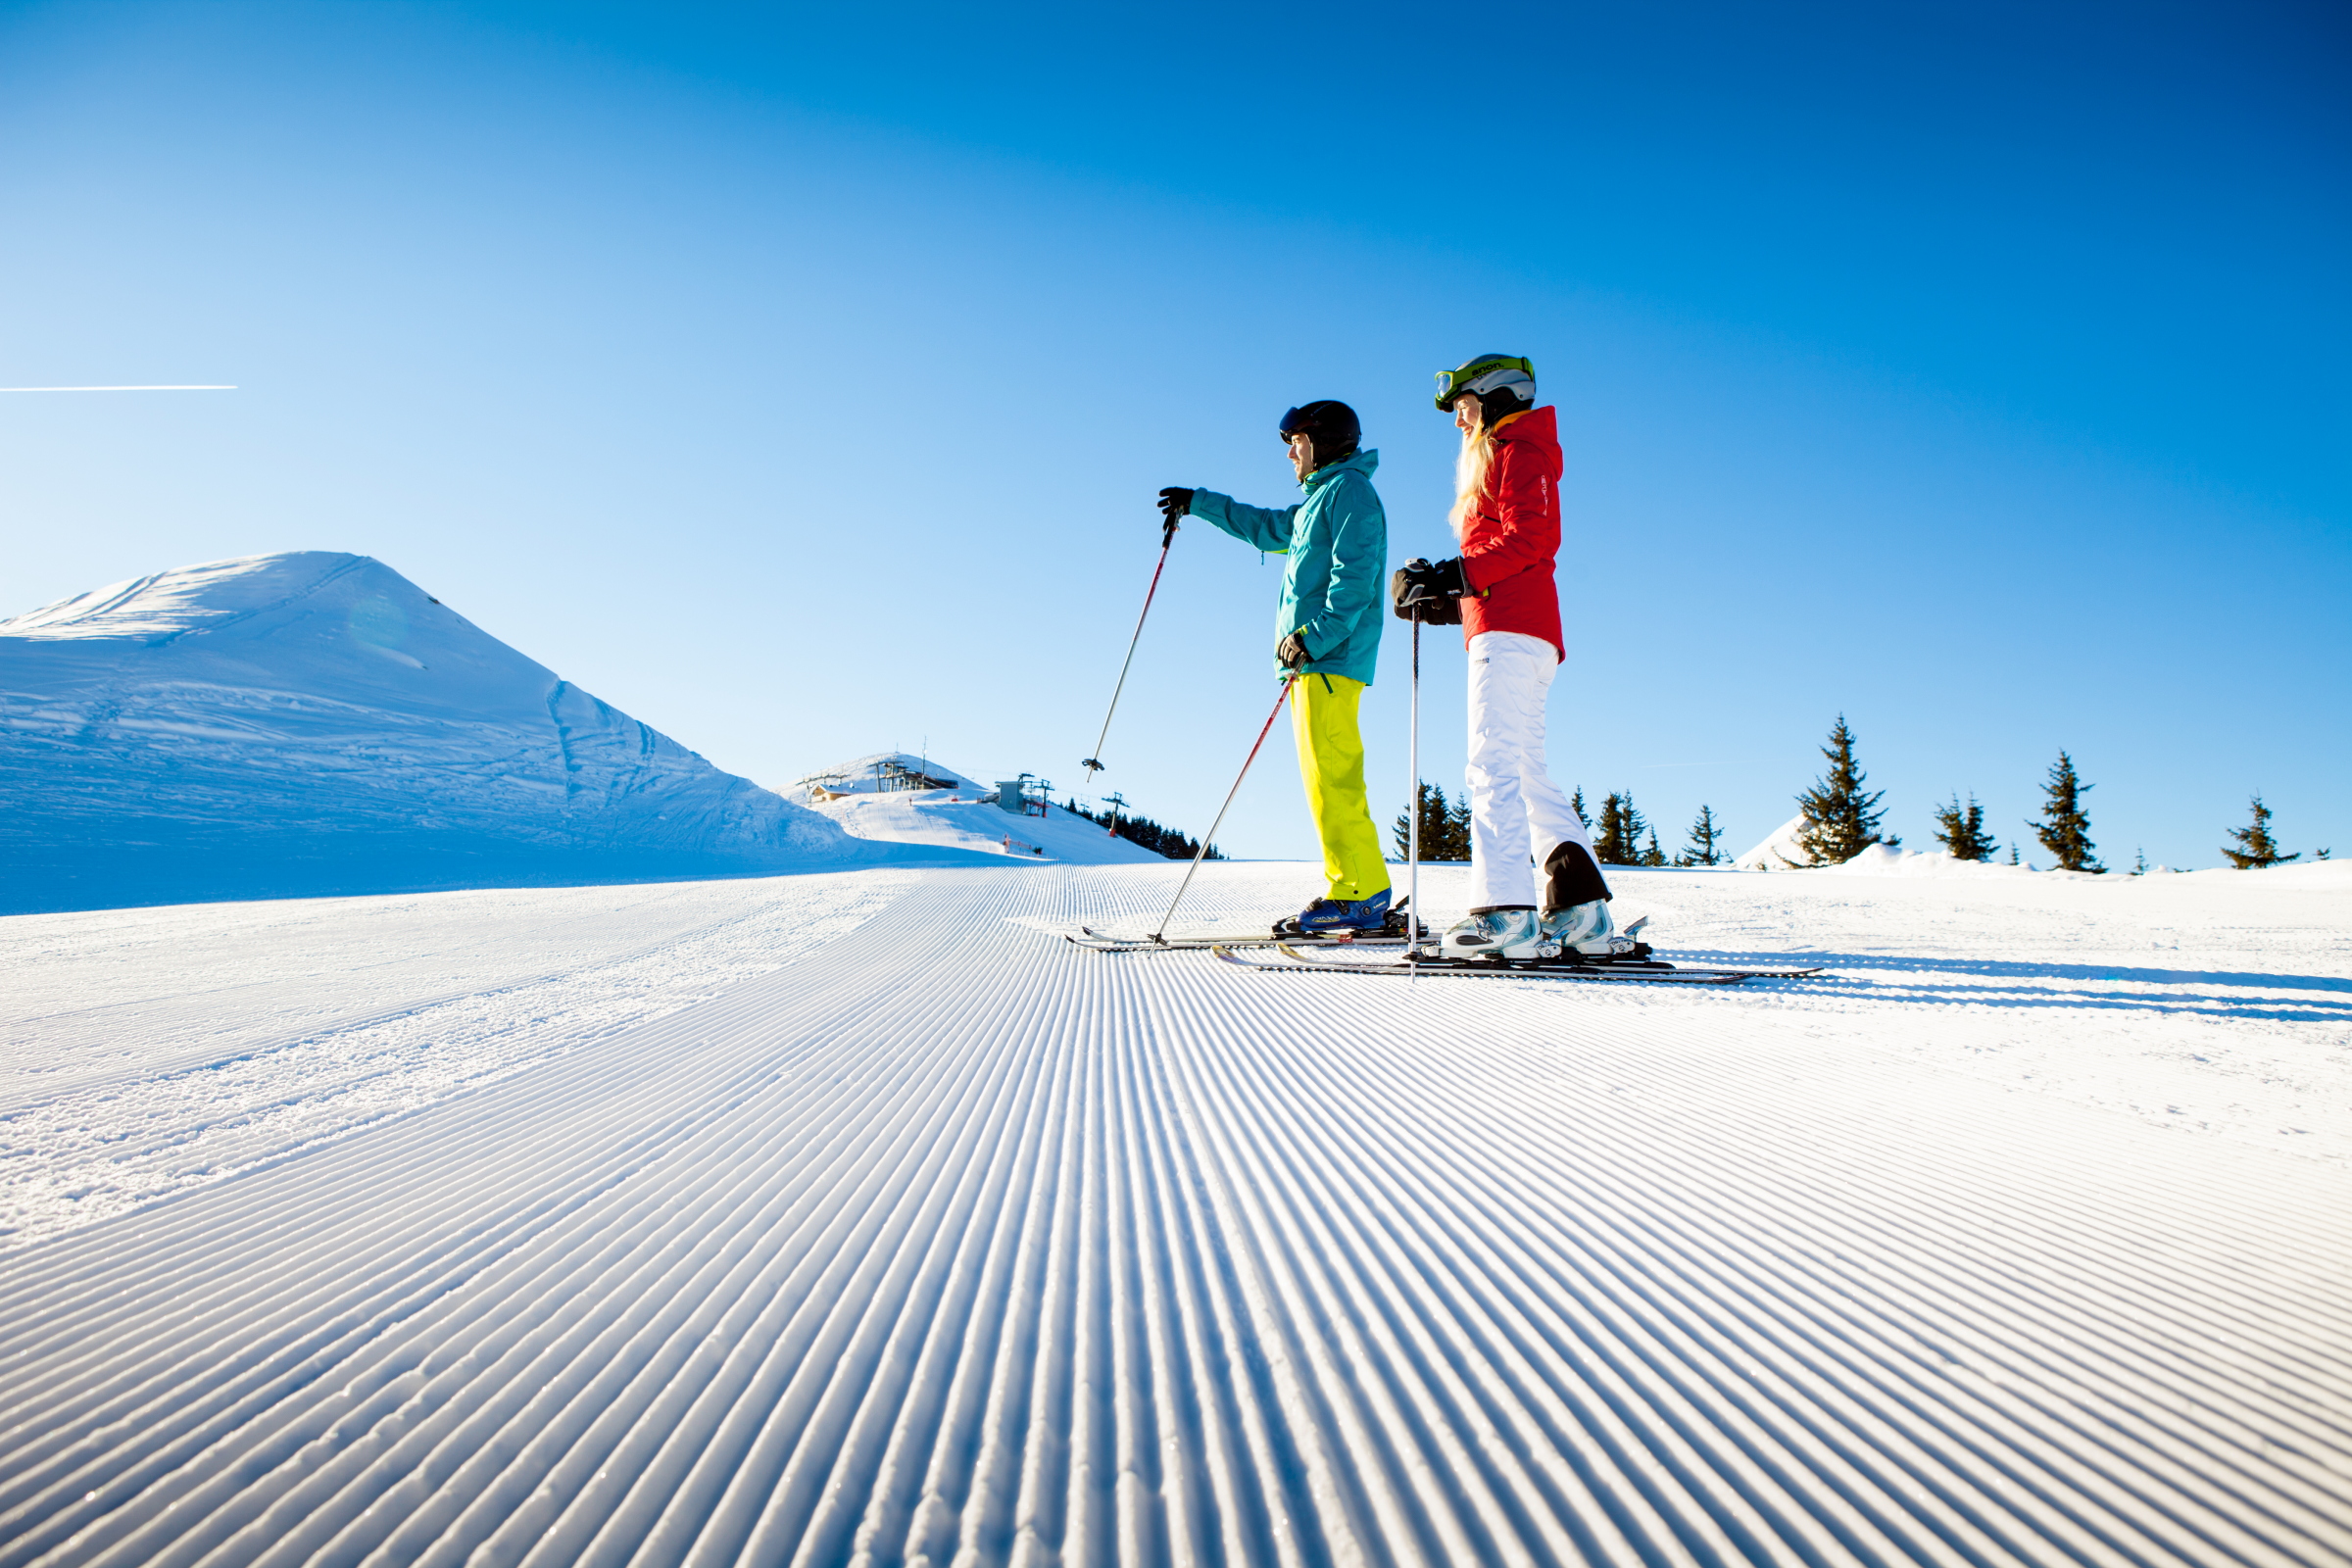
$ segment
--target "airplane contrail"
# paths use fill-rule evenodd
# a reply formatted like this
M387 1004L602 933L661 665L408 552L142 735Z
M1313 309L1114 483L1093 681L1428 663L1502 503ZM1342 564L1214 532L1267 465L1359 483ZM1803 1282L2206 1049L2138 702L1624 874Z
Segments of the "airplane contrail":
M57 386L0 387L0 393L62 392L113 392L179 390L236 390L234 385L121 385L117 386Z

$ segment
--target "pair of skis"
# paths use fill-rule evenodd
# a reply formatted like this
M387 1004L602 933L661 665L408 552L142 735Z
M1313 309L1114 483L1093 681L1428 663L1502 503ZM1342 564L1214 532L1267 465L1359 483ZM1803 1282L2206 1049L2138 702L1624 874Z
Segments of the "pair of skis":
M1602 958L1566 955L1556 958L1509 961L1448 958L1423 951L1409 951L1403 934L1365 934L1313 937L1291 935L1200 935L1160 938L1118 937L1083 926L1078 934L1065 934L1065 940L1090 951L1108 954L1208 950L1228 964L1262 972L1406 976L1425 975L1481 979L1504 978L1731 986L1750 980L1794 980L1821 975L1822 968L1779 969L1686 966L1655 958L1646 944L1621 957ZM1381 953L1381 961L1363 961L1340 956L1351 952ZM1282 956L1277 959L1244 957L1244 952L1272 949Z
M1603 959L1570 957L1510 961L1486 958L1458 959L1410 951L1387 961L1366 962L1324 956L1289 941L1267 943L1283 955L1279 960L1245 957L1230 943L1213 946L1214 955L1224 962L1254 971L1276 973L1406 977L1427 976L1451 978L1637 983L1726 986L1758 979L1779 980L1802 979L1822 974L1822 969L1747 969L1705 966L1687 967L1651 957L1645 946L1627 957Z

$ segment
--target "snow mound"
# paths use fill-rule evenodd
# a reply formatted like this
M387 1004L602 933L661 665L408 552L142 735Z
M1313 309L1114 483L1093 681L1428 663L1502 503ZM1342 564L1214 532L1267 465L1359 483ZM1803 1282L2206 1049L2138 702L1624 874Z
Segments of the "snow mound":
M1765 839L1736 858L1732 863L1736 868L1746 870L1782 870L1805 865L1808 858L1797 842L1796 835L1804 820L1800 812L1784 823Z
M1801 814L1794 816L1733 862L1738 869L1777 871L1799 869L1835 874L1919 878L1952 878L2012 877L2034 875L2086 875L2090 873L2044 873L2030 864L2016 865L1959 860L1943 850L1908 851L1883 844L1873 845L1842 863L1809 867L1796 836L1804 821Z
M866 756L805 776L794 788L812 809L858 839L993 854L1031 863L1165 864L1165 858L1058 805L1046 808L1042 815L1003 810L996 784L984 784L929 759L894 752Z
M2093 872L2041 872L2032 866L1962 860L1941 850L1910 851L1875 844L1840 864L1818 868L1827 874L1921 878L1947 878L2089 877Z
M2200 878L2217 878L2269 888L2316 891L2352 887L2352 859L2305 860L2243 871L2227 865L2181 873Z
M334 552L299 552L214 562L126 581L0 621L0 791L19 805L0 819L0 912L232 898L739 874L891 858L820 815L712 764L494 638L376 560Z

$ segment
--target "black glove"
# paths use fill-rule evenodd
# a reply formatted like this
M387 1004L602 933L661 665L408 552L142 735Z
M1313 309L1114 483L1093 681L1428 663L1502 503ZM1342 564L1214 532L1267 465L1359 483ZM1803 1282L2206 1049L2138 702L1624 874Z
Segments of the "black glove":
M1298 670L1310 662L1311 656L1301 633L1296 630L1284 638L1277 650L1277 661L1286 669Z
M1188 513L1195 492L1192 488L1170 487L1160 490L1157 504L1162 512L1165 526L1173 528Z
M1418 557L1392 574L1392 595L1394 613L1399 618L1430 624L1453 625L1461 622L1459 600L1468 590L1459 557L1434 564Z

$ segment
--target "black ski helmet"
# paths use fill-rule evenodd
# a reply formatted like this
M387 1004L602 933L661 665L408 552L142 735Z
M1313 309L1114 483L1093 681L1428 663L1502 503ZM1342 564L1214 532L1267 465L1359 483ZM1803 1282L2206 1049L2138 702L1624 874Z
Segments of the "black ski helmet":
M1305 433L1313 443L1314 466L1317 469L1355 454L1360 440L1360 423L1354 411L1347 404L1334 400L1320 400L1288 410L1280 422L1280 431L1285 441L1299 433Z

